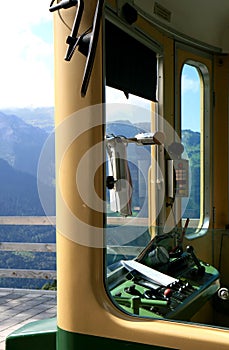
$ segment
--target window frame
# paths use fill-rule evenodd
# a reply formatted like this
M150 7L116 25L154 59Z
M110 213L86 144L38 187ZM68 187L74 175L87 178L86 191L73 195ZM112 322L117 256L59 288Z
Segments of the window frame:
M186 238L193 239L200 237L207 233L210 225L212 194L211 178L212 170L211 157L213 144L210 131L212 120L212 102L211 93L212 89L211 85L212 75L212 55L193 48L192 50L185 45L176 43L175 66L175 76L177 77L175 83L175 92L176 96L175 103L175 128L181 136L181 102L182 98L181 93L181 83L182 71L185 64L191 65L198 70L200 77L200 82L202 82L201 95L202 101L200 107L203 110L202 115L200 135L201 136L200 143L200 163L201 168L200 171L201 181L200 188L201 192L200 201L200 221L197 223L196 219L190 219L189 227L193 227L195 231L186 234ZM187 219L182 219L183 226L186 220Z

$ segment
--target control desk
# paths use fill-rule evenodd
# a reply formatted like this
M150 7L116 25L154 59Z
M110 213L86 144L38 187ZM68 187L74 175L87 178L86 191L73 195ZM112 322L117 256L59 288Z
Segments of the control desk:
M159 243L152 241L149 246L141 253L139 257L133 260L122 260L120 266L108 276L108 284L111 295L115 302L123 309L132 314L156 318L164 318L188 321L204 304L208 300L217 292L220 287L219 280L219 273L214 267L198 259L195 254L192 246L188 246L184 252L181 248L175 253L169 253L165 247Z

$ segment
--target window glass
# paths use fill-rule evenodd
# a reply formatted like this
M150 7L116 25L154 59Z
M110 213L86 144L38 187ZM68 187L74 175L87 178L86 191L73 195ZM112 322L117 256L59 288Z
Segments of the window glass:
M151 102L145 99L130 95L128 99L122 91L106 86L106 135L107 175L109 178L113 176L114 183L112 188L107 190L107 238L108 250L107 261L108 273L125 257L126 259L136 257L149 240L150 236L148 229L148 175L151 162L151 151L150 146L143 146L129 140L140 134L150 132L151 128L151 114L150 110ZM113 159L116 155L119 161Z
M181 140L183 144L189 160L190 170L190 189L189 198L182 198L183 214L183 218L191 218L190 225L198 225L201 215L201 172L203 171L202 167L201 150L201 138L202 137L201 130L203 121L202 94L203 96L202 87L202 78L201 73L197 67L189 64L185 64L182 69L181 82Z

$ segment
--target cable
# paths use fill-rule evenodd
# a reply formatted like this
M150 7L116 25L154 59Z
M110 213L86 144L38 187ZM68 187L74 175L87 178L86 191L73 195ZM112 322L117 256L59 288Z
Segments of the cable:
M65 26L71 31L71 27L66 23L62 16L60 12L60 10L58 10L58 14L60 19Z
M55 8L57 9L52 9L53 3L54 5L55 0L52 0L50 4L50 8L49 6L51 12L57 10L58 14L58 15L60 19L67 28L71 31L71 26L67 24L67 23L63 18L60 11L62 9L58 8L60 9ZM78 3L77 2L76 0L75 3L71 4L71 1L67 2L66 1L62 1L62 2L67 4L68 3L70 4L64 7L61 8L63 9L74 6ZM55 7L56 7L59 5L57 4ZM60 1L59 6L61 3Z

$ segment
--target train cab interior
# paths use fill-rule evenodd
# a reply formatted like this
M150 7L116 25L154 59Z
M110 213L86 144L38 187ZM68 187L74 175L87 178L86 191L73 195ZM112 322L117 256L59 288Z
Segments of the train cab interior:
M153 2L140 1L126 2L118 1L119 7L115 10L110 4L105 17L105 75L107 178L107 288L114 303L125 312L145 317L164 318L204 323L216 326L228 327L228 264L227 259L228 243L228 194L224 192L228 187L228 54L227 25L221 20L221 28L218 27L223 8L216 6L213 17L208 11L213 10L214 5L208 6L205 2L182 5L177 1L171 3L167 1Z
M97 349L109 347L113 348L152 349L193 349L198 346L208 350L227 349L229 345L229 164L228 142L229 138L229 0L214 1L146 0L63 0L51 2L49 10L54 15L55 73L56 173L57 208L56 215L57 247L57 349L73 349L92 345Z

